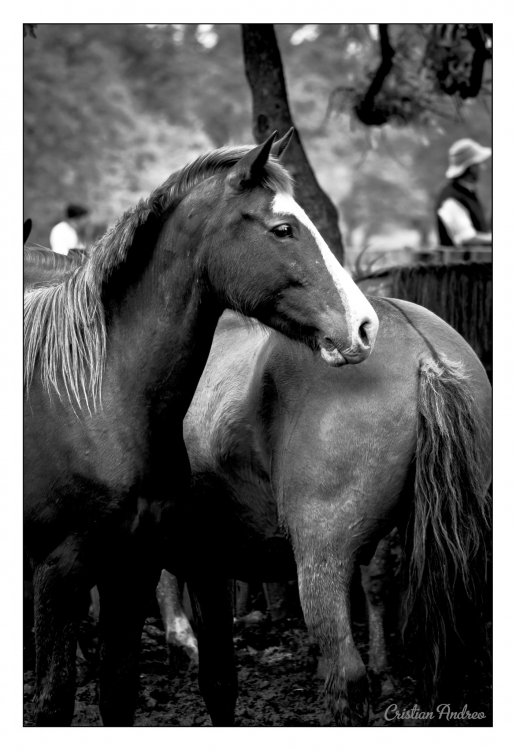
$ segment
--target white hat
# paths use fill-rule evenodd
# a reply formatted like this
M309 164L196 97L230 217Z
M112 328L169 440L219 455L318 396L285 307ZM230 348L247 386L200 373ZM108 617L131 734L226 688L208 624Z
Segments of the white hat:
M447 178L452 179L459 176L464 173L469 166L480 163L484 161L491 156L492 152L491 148L481 146L471 139L467 138L457 141L449 148L449 166L446 175Z

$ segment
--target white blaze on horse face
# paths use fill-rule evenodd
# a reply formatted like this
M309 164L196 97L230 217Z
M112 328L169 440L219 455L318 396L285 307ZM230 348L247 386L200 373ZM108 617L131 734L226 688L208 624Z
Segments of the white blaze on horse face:
M331 251L315 226L301 207L290 195L283 193L277 193L272 202L272 211L277 214L290 214L296 217L310 232L314 238L320 251L327 269L332 278L346 312L349 317L349 322L352 333L352 349L358 346L360 341L359 330L360 326L366 321L370 346L373 347L378 329L379 321L375 311L350 276Z

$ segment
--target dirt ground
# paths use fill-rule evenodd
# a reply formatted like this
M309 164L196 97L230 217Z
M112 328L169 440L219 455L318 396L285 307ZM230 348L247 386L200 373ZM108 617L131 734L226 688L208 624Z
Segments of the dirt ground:
M324 703L323 692L324 681L317 645L310 639L301 616L296 614L274 627L267 618L251 625L235 627L234 641L238 667L239 695L236 711L237 726L266 727L333 726L332 718ZM142 638L140 698L135 721L135 726L212 726L197 685L197 669L185 658L175 656L171 662L161 622L158 618L148 618ZM382 684L371 683L370 726L417 726L425 723L414 719L387 721L384 714L388 706L396 703L399 710L413 708L415 682L410 676L410 665L404 663L403 654L391 643L390 662L393 666ZM73 726L97 726L101 724L97 704L96 667L78 656L76 706ZM27 646L25 657L24 702L24 726L33 726L34 660L32 650ZM455 722L463 726L493 725L490 704L490 681L487 674L480 693L478 705L469 709L486 713L485 720ZM358 621L355 625L355 638L363 659L367 664L366 626Z

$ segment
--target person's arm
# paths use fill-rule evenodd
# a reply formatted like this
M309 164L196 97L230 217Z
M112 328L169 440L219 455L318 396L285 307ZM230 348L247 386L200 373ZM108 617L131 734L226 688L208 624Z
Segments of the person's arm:
M467 240L462 243L463 246L480 245L492 245L492 232L486 233L477 232L473 238Z
M445 225L448 232L453 241L456 246L488 245L492 244L492 233L478 232L473 226L469 213L459 202L452 198L447 198L439 208L437 212L441 220Z

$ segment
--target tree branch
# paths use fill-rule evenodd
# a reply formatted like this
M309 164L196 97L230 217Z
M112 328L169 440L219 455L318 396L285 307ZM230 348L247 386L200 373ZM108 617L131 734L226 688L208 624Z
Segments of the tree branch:
M484 32L481 26L477 24L467 28L467 37L474 50L472 59L470 76L468 84L460 91L462 99L471 97L472 98L476 97L480 92L482 85L484 62L491 56L486 48Z
M381 125L387 122L387 118L383 112L375 108L375 98L381 89L386 77L392 68L395 51L390 43L388 35L387 24L379 24L381 60L380 64L374 76L369 88L360 104L355 107L355 112L360 121L366 125L373 126Z

